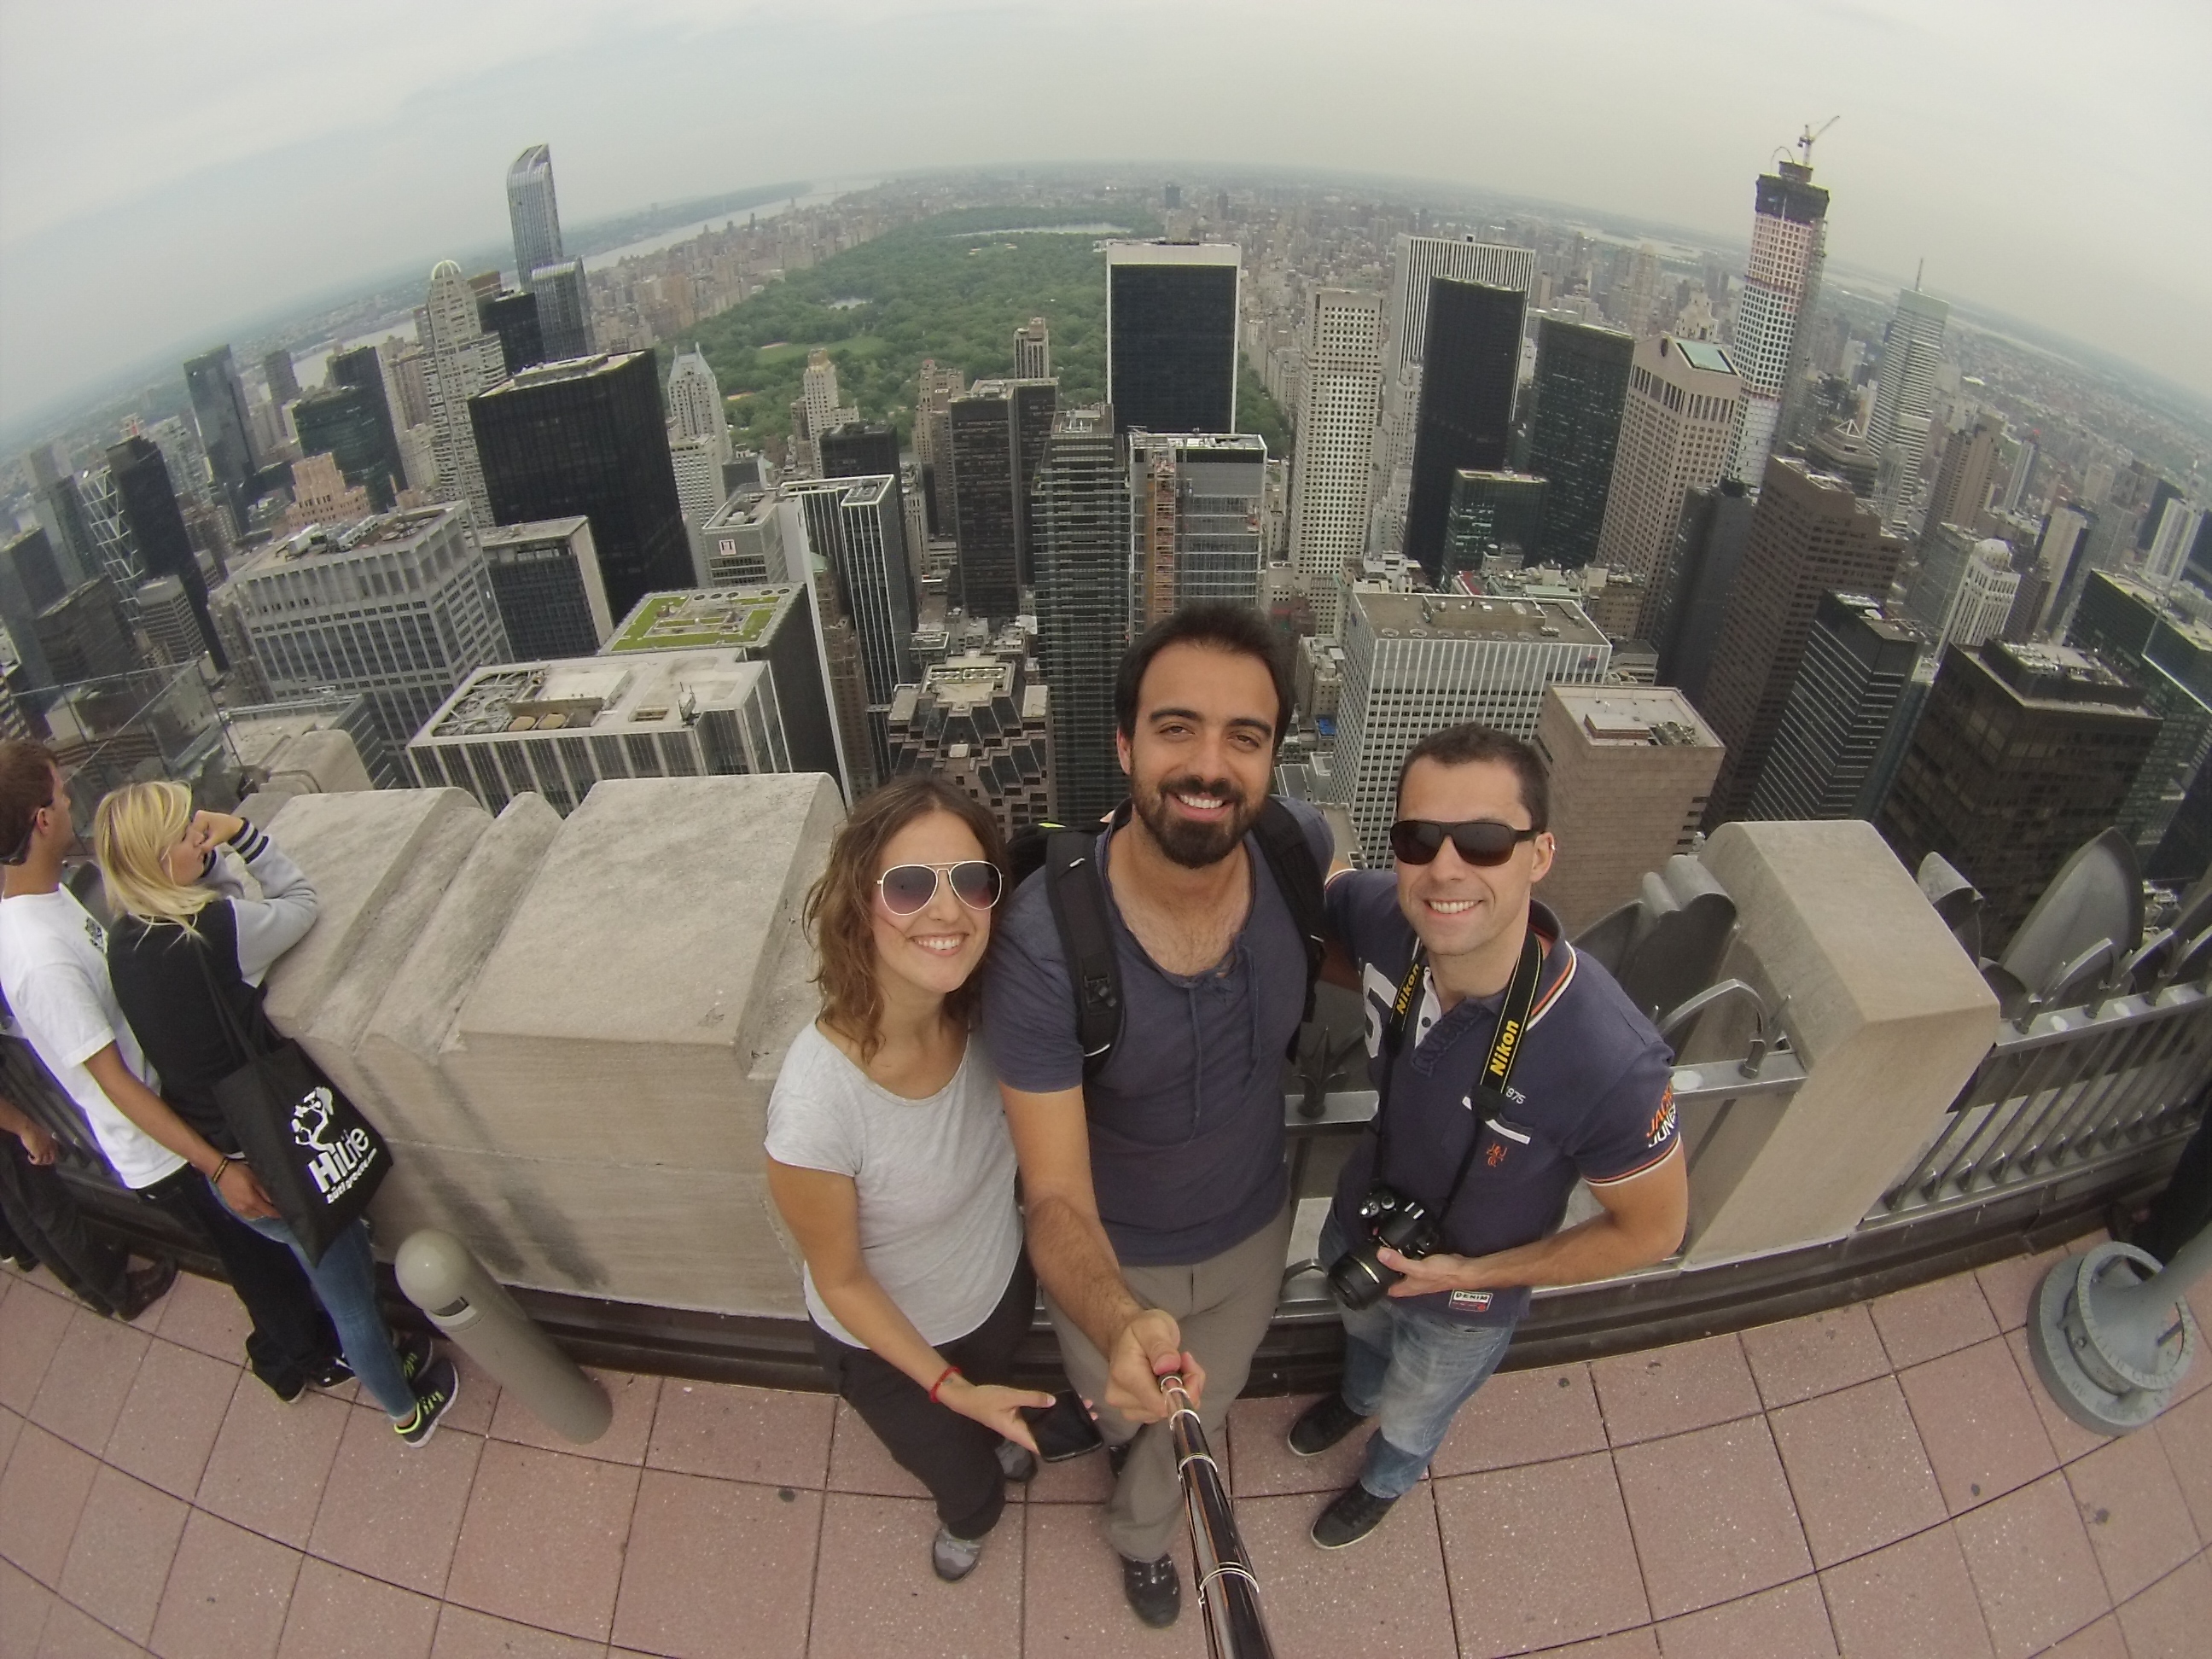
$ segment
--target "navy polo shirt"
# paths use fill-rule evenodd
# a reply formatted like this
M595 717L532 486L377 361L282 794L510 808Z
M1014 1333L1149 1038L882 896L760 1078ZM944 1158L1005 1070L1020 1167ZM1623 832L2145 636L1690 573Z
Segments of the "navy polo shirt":
M1221 1255L1268 1224L1286 1201L1282 1058L1304 1012L1308 957L1295 921L1255 836L1244 839L1252 885L1248 920L1218 965L1195 975L1170 975L1153 962L1126 924L1108 882L1107 905L1124 1008L1121 1034L1103 1068L1086 1084L1071 981L1042 871L1033 873L995 913L982 998L982 1034L1002 1083L1036 1094L1083 1087L1094 1189L1101 1221L1121 1262L1131 1266L1189 1265ZM1319 811L1299 800L1285 800L1324 872L1333 844ZM1109 866L1111 830L1097 839L1101 873Z
M1565 942L1559 920L1542 904L1532 904L1532 920L1548 945L1535 999L1509 1082L1510 1111L1486 1124L1476 1121L1472 1097L1487 1059L1504 994L1462 1000L1445 1012L1427 978L1389 1085L1390 1165L1382 1178L1437 1212L1473 1137L1480 1139L1465 1182L1443 1223L1444 1251L1473 1257L1534 1242L1556 1230L1577 1178L1596 1188L1637 1176L1664 1158L1678 1139L1668 1048L1609 975ZM1380 1087L1381 1036L1418 939L1399 907L1394 871L1344 872L1329 883L1326 907L1333 935L1359 965L1371 1077ZM1402 1302L1468 1323L1513 1323L1525 1314L1532 1294L1527 1286L1406 1298ZM1334 1216L1347 1241L1369 1236L1357 1212L1374 1177L1377 1137L1367 1134L1343 1170L1335 1195Z

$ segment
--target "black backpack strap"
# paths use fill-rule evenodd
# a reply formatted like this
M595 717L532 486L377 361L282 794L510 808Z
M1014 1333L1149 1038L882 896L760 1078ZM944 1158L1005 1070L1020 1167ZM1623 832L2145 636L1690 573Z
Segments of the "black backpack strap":
M1075 1004L1079 1042L1084 1055L1085 1081L1097 1075L1109 1057L1122 1027L1122 1008L1118 968L1102 872L1096 860L1097 832L1086 830L1054 832L1048 840L1043 868L1048 894L1062 946Z
M1316 982L1327 952L1327 932L1324 893L1326 869L1316 863L1310 841L1300 823L1279 798L1271 795L1264 805L1253 831L1289 908L1307 953L1307 978L1302 1023L1311 1021L1314 1013ZM1298 1035L1292 1033L1290 1053L1296 1059Z

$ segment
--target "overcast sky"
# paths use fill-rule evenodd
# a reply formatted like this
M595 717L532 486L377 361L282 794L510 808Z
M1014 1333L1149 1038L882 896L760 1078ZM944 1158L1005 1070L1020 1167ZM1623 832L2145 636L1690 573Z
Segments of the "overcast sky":
M2212 393L2212 112L2200 72L2212 59L2212 6L2201 0L2127 0L2099 9L2049 0L1861 0L1778 4L1736 0L0 0L0 422L158 352L340 283L505 240L504 167L529 142L552 144L563 217L578 223L647 204L775 182L942 165L1188 157L1432 177L1747 238L1753 178L1805 120L1844 116L1816 152L1816 179L1832 189L1831 258L1905 276L1924 255L1929 287L2042 323Z

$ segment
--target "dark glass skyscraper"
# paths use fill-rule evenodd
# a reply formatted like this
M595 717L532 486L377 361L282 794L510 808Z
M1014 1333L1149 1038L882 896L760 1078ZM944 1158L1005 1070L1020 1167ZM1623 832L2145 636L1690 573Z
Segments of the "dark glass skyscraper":
M590 655L599 651L612 632L614 619L609 611L588 518L574 516L561 520L496 527L478 534L486 568L514 660L530 661Z
M1498 471L1507 464L1526 293L1438 276L1431 283L1423 377L1416 425L1404 552L1437 580L1441 574L1454 476L1461 471Z
M382 362L374 346L364 346L334 353L329 360L328 374L331 386L358 389L372 406L385 448L386 467L396 489L405 487L404 471L384 378Z
M1129 488L1110 410L1093 408L1063 410L1057 416L1033 485L1030 512L1036 547L1039 663L1048 687L1059 811L1066 823L1087 822L1113 808L1126 790L1115 756L1114 690L1118 663L1127 641L1129 615Z
M887 474L896 477L900 472L899 445L896 428L885 424L848 423L817 435L822 474L826 477L861 477Z
M389 512L402 481L394 475L388 426L383 418L380 398L359 386L343 386L313 392L294 404L293 416L302 456L329 453L349 485L368 489L373 512Z
M1486 557L1513 557L1532 566L1549 558L1549 517L1553 492L1547 480L1527 472L1462 471L1453 477L1441 586L1462 572L1478 574Z
M550 267L542 267L533 275L532 284L544 362L556 362L590 355L593 349L588 289L582 261L579 259Z
M1588 564L1595 553L1603 523L1636 343L1630 334L1547 316L1538 323L1538 349L1528 420L1528 456L1524 470L1548 480L1543 561L1571 569Z
M484 331L499 337L506 370L511 374L548 359L540 324L538 298L527 289L477 296L478 321Z
M959 602L969 615L1006 621L1018 613L1020 588L1033 578L1033 544L1029 518L1029 494L1050 433L1057 403L1057 383L1052 380L986 380L952 398L950 406Z
M111 447L106 453L111 476L144 568L151 576L174 576L180 583L198 623L204 645L219 670L229 665L209 613L206 589L161 450L151 441L139 434Z
M468 410L495 522L503 525L583 514L590 519L611 613L622 617L648 592L690 587L694 577L651 352L596 357L534 367L468 400Z
M1241 251L1233 244L1109 243L1107 396L1119 430L1139 428L1155 432L1228 433L1235 429Z
M1747 814L1753 819L1809 820L1870 817L1879 802L1867 797L1876 764L1905 708L1906 693L1929 641L1911 625L1888 620L1877 599L1832 591L1820 596L1802 660Z
M185 362L184 369L188 393L215 483L231 512L237 532L244 534L251 506L259 494L257 479L258 459L252 441L243 387L228 343Z

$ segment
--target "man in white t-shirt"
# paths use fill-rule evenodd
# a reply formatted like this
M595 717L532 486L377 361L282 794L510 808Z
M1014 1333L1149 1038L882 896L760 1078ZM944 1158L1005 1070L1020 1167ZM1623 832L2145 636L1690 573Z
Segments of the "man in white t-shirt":
M112 994L105 960L106 930L61 883L65 855L76 839L66 779L43 745L13 739L0 744L0 991L43 1064L77 1106L119 1180L213 1245L255 1325L246 1344L253 1370L281 1399L295 1400L307 1385L332 1386L349 1378L335 1332L291 1251L255 1232L238 1218L276 1216L274 1205L245 1164L222 1156L161 1100L142 1052Z

